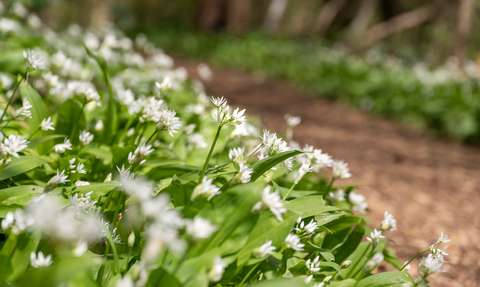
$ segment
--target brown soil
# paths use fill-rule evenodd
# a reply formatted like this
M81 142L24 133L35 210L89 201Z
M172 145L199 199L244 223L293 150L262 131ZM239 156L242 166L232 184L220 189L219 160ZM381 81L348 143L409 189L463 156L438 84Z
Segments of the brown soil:
M215 96L225 96L231 105L247 108L247 113L259 115L264 126L273 131L281 132L285 130L284 114L300 116L303 121L294 129L294 139L302 145L307 143L323 150L337 159L342 159L348 162L353 175L351 179L340 181L336 184L357 184L359 193L366 195L370 208L368 216L372 219L371 227L379 226L385 210L394 215L398 223L398 230L385 234L395 242L390 244L394 247L402 262L407 261L419 251L426 249L437 240L441 232L448 234L452 240L447 251L449 263L444 265L446 273L431 275L430 286L480 286L480 246L475 238L480 237L480 173L480 149L429 136L419 131L382 118L376 118L361 111L347 107L339 103L325 100L295 89L290 85L280 81L264 79L260 76L213 66L214 79L204 84L208 93ZM200 62L177 58L176 65L185 67L193 78L199 78L196 68ZM410 273L416 278L418 260L414 260Z

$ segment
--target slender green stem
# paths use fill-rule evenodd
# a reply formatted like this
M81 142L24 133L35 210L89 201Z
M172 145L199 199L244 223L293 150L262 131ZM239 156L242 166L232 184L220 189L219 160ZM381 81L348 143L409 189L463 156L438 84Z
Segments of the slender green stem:
M289 195L296 185L296 183L293 183L291 187L285 196L284 195L283 201L285 201Z
M157 133L157 130L155 130L152 134L147 140L145 144L147 145Z
M21 78L18 81L12 94L4 109L3 113L0 118L0 123L2 122L5 115L9 106L11 105L11 101L12 102L16 92L20 84L24 78L25 76L25 74L22 74Z
M102 265L99 271L97 276L97 280L96 280L100 285L100 286L104 285L102 284L105 268L106 263ZM106 261L108 257L110 245L107 240L106 245L107 243L105 250L104 256L105 260Z
M336 179L336 178L332 176L332 178L328 186L327 193L330 192L334 182Z
M9 119L9 121L8 119L6 123L0 130L0 132L4 132L3 131L8 125L12 120L13 119Z
M241 287L256 268L260 265L261 261L259 262L251 269L250 270L242 280L238 286Z
M373 249L373 244L369 244L367 248L366 248L362 254L354 264L350 267L352 271L353 270L354 270L360 261L362 257L363 258L369 249L369 248L371 245ZM359 271L355 272L351 278L355 278L356 274L361 270L357 270ZM368 257L364 264L367 262L369 258Z
M131 116L127 122L118 140L118 143L121 143L125 137L128 132L128 131L134 120L134 116Z
M28 137L27 141L29 141L33 136L34 135L39 131L39 128L38 128L34 131L36 132L34 132Z
M424 250L419 252L411 259L402 266L399 270L399 271L403 271L406 266L408 266L408 264L409 264L417 257L422 253L424 253L430 251L430 249L426 249L428 250Z
M202 181L204 176L214 149L220 133L222 127L220 126L219 126L210 150L206 160L199 178L198 183L199 185Z

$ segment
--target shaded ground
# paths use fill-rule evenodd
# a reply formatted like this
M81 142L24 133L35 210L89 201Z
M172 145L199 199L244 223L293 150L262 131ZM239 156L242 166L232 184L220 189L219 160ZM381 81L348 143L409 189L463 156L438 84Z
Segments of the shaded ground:
M375 118L363 112L301 92L280 81L266 80L258 76L234 70L212 67L214 78L209 82L204 82L207 92L215 96L225 96L231 105L247 108L247 113L259 115L263 124L272 131L283 132L285 128L284 117L286 113L301 117L301 123L294 131L294 139L303 145L307 143L349 163L353 178L336 182L342 184L353 183L359 185L358 193L366 194L370 209L369 215L373 221L372 226L378 226L387 210L395 216L398 222L398 230L385 235L396 242L389 244L394 247L402 262L407 261L419 251L427 248L436 241L442 231L452 238L449 248L448 264L443 265L447 273L431 275L430 286L480 286L480 246L477 242L480 232L480 149L430 137L412 128L402 126L385 119ZM176 58L176 65L185 67L193 78L198 78L197 61ZM410 273L416 278L418 259L412 266Z

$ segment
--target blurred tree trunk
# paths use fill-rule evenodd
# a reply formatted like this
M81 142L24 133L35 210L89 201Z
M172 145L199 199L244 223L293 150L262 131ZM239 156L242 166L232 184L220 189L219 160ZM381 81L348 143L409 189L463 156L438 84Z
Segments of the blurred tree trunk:
M112 7L114 3L114 0L104 0L100 1L90 0L90 21L89 26L95 29L99 29L103 27L108 24L113 22L112 11Z
M196 27L201 30L211 30L223 27L226 27L229 32L236 33L242 33L248 25L251 0L200 0L197 11Z
M269 32L276 32L278 29L280 22L280 21L283 16L287 6L288 2L288 0L271 0L270 5L269 5L265 19L263 23L263 29Z
M437 14L434 12L436 11L435 7L429 5L396 16L387 21L382 22L372 27L366 31L363 44L365 46L369 46L378 41L390 35L401 31L406 29L415 27L425 22Z
M459 0L459 4L457 14L457 20L455 34L453 53L455 57L457 57L459 65L462 66L466 56L465 48L466 40L468 36L470 29L471 15L473 10L474 2L473 0Z
M322 8L318 16L315 21L314 31L322 34L325 33L333 22L335 18L345 4L346 0L331 0L326 2Z
M250 0L230 0L228 1L226 25L229 32L237 34L243 32L248 27L249 21L250 7L251 5Z
M379 0L362 0L361 4L357 13L351 23L348 29L347 35L348 39L346 39L356 45L359 43L361 38L367 29L369 24L374 16L376 8L377 8Z

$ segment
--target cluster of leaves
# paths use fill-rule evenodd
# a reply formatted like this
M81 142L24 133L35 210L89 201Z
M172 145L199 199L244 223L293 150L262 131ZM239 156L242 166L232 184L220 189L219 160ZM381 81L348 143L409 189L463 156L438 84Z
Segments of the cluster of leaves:
M369 242L362 242L365 234L371 234L363 215L350 210L365 211L364 197L354 193L354 187L335 187L335 180L350 176L346 164L312 148L299 151L287 147L285 141L265 131L261 139L256 127L246 122L242 111L230 112L223 99L213 99L216 108L202 92L200 84L187 81L185 70L173 68L171 59L140 35L134 42L112 27L96 33L84 32L76 25L61 33L52 32L16 3L0 21L11 21L2 27L0 66L2 85L0 93L5 112L0 121L3 140L0 180L0 280L8 286L238 286L250 284L257 286L402 286L417 285L406 271L396 271L372 274L383 259L397 269L404 269L385 240L375 229ZM379 228L384 231L395 229L391 218ZM262 148L267 154L257 161L253 155ZM231 150L239 147L255 151L243 158L243 149ZM326 175L333 165L332 175L328 181L321 177ZM216 124L211 122L211 112L215 111ZM311 173L314 166L322 173ZM290 120L290 128L299 120ZM214 142L208 151L206 142Z
M474 63L469 63L465 68L467 76L460 72L454 62L450 62L432 72L421 64L411 67L402 64L400 60L383 55L377 50L371 49L363 60L352 55L340 47L332 48L321 42L308 42L253 33L238 37L226 34L195 33L180 29L162 29L149 32L150 38L156 43L169 50L209 60L216 63L264 73L270 76L287 79L296 85L323 97L336 99L379 115L386 116L468 142L480 142L480 88L477 69Z

